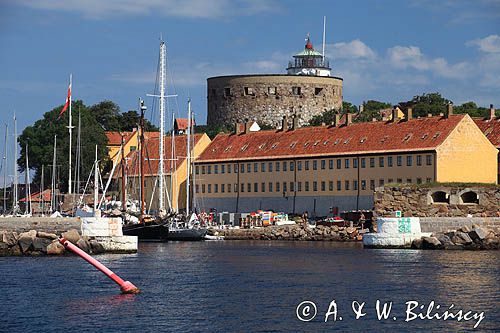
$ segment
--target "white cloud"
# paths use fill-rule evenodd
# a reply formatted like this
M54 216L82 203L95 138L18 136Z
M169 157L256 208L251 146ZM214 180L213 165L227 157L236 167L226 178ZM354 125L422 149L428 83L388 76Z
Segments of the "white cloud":
M14 3L33 8L52 11L64 11L81 13L85 18L96 19L108 18L125 15L136 16L141 16L148 15L153 13L165 16L196 18L206 18L211 19L238 16L246 16L275 11L280 8L273 0L269 1L263 0L209 0L144 0L140 1L134 0L87 0L83 1L79 0L18 0Z
M349 42L341 42L327 45L327 55L333 59L362 59L360 58L372 59L376 57L376 53L369 47L364 43L358 39L356 39Z
M498 35L491 35L484 38L480 38L469 41L465 44L468 46L478 46L479 50L486 53L500 53L500 36Z

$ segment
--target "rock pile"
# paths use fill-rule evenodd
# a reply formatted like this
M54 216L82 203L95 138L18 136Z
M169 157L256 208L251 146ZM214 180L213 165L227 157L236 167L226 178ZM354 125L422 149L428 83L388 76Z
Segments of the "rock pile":
M500 230L495 231L476 226L471 228L464 226L457 230L441 234L431 235L431 237L423 237L412 242L412 248L417 249L431 249L480 250L500 249Z
M226 240L279 240L302 241L352 241L361 240L361 237L359 236L360 230L354 227L320 226L313 228L300 224L300 225L277 226L249 229L233 229L212 231L224 236Z
M29 231L20 233L7 231L0 231L0 256L43 255L60 255L66 253L64 246L59 243L57 234L39 231L31 230ZM61 236L76 245L81 249L88 253L98 254L105 252L103 246L96 240L91 237L85 236L81 236L75 228L68 231L61 234Z

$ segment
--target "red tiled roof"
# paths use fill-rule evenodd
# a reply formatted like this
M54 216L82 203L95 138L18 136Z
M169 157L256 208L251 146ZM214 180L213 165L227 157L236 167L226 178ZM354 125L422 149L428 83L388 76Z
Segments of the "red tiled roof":
M189 123L187 118L176 118L175 121L174 128L175 126L176 130L185 130L189 127L188 126ZM193 125L196 125L195 121L193 119L192 121Z
M50 202L51 200L51 190L49 189L47 189L42 192L37 192L31 195L31 202L41 202L43 197L43 201L46 202ZM23 198L18 201L23 202L25 202L29 200L27 198Z
M133 135L134 132L114 132L108 131L104 133L106 134L106 136L108 139L108 145L119 146L121 145L121 138L123 134L125 138L125 142L127 142L129 138Z
M489 118L483 119L485 118L472 118L476 124L494 146L500 149L500 118L489 119Z
M115 146L120 146L121 144L121 136L124 135L124 140L126 144L134 135L136 131L128 132L107 131L105 133L108 139L108 145ZM144 132L144 135L146 139L157 137L159 137L159 132Z
M332 127L325 126L300 128L295 130L283 131L269 130L237 135L233 134L218 134L196 161L207 162L225 160L240 160L302 157L307 156L318 156L325 155L371 153L378 152L432 150L439 146L464 117L464 115L453 115L448 118L442 117L428 117L396 122L373 122L355 123L348 126Z
M172 136L165 136L164 143L164 172L168 174L171 172L171 167L178 168L182 162L186 159L187 153L187 135L177 135L175 138L175 155L173 157L175 164L171 164L172 154ZM145 159L144 166L146 176L157 175L158 173L159 159L159 135L145 140L145 145L146 147L143 155ZM139 150L131 151L127 157L127 167L128 169L127 174L131 176L139 174ZM194 134L194 144L196 145L203 135L204 134ZM120 177L121 173L119 171L117 177Z

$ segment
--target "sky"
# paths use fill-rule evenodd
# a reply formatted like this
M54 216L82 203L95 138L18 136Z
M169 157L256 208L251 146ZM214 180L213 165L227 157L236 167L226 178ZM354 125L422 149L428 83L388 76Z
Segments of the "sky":
M437 91L457 105L467 101L474 101L482 106L500 105L500 0L456 0L362 1L192 0L0 0L0 116L2 147L4 124L8 123L12 133L12 115L17 114L19 132L56 106L64 104L69 77L73 73L73 99L82 99L87 106L108 99L117 103L123 112L137 108L138 97L143 97L150 106L153 101L145 95L154 91L160 35L167 43L168 93L179 95L169 100L169 110L185 117L188 96L191 101L199 124L206 122L206 79L212 76L240 74L274 73L283 74L291 56L303 49L308 32L316 49L321 50L323 16L327 17L326 38L326 54L330 61L332 75L344 78L344 100L358 105L370 99L393 103L409 100L416 95ZM158 123L157 114L148 113L151 120Z

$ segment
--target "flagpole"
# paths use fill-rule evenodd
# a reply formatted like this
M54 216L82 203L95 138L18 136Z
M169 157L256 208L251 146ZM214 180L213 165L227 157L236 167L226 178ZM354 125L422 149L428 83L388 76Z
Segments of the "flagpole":
M72 144L72 96L72 74L70 74L70 84L69 105L69 127L68 125L69 133L69 164L68 185L68 194L72 194L72 182L71 178L72 164L71 152Z

